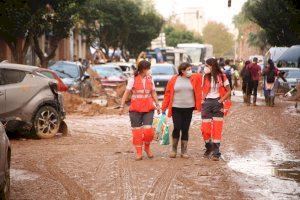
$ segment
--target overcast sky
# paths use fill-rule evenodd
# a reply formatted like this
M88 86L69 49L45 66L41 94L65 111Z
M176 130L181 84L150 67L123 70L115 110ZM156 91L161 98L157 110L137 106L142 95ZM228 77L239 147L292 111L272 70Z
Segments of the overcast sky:
M227 6L228 0L154 0L156 8L164 17L166 17L171 16L173 9L175 13L182 13L183 8L192 7L203 7L205 21L210 21L210 20L214 21L221 22L227 26L232 32L234 28L232 21L233 16L239 13L242 7L242 5L248 0L232 0L232 5L229 9Z

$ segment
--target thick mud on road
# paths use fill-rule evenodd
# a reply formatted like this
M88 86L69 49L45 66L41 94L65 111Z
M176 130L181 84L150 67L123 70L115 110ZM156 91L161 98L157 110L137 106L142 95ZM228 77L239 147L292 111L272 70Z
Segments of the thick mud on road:
M66 122L71 130L69 136L45 140L12 140L11 199L19 200L24 199L97 199L101 200L136 199L154 200L173 199L300 199L299 179L300 157L300 115L293 113L292 104L278 102L275 108L268 108L261 105L256 107L248 107L240 103L240 98L235 98L235 102L230 114L226 119L222 146L223 160L216 162L202 158L204 147L200 133L200 115L195 113L190 132L189 153L191 159L171 159L167 157L171 146L161 146L155 141L152 146L155 158L151 160L146 158L138 162L134 161L134 150L132 144L128 116L105 116L87 117L76 115L69 115Z

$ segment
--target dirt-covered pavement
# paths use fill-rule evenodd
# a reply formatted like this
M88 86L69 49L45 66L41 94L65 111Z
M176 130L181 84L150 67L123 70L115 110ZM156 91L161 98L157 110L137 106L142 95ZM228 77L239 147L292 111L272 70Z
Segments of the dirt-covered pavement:
M223 160L218 162L212 161L202 158L204 148L199 129L201 123L199 114L195 114L190 132L189 154L191 159L171 159L167 157L171 146L161 146L156 142L152 145L155 156L153 160L134 161L134 154L131 139L128 116L97 116L91 117L76 115L69 115L66 121L71 131L68 136L45 140L12 140L11 199L19 200L24 199L45 199L49 200L60 199L97 199L101 200L110 199L197 199L300 199L299 177L300 159L300 115L295 113L292 103L278 102L275 108L268 108L262 105L248 107L242 104L240 98L235 98L235 102L230 114L226 119L222 146Z

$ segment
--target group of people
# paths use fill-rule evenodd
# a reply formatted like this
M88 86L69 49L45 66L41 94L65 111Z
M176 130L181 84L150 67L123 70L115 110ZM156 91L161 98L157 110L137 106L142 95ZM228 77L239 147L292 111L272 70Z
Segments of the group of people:
M258 60L257 58L253 58L253 62L249 61L246 61L244 66L242 70L241 71L241 76L243 80L242 87L243 94L244 98L244 102L248 105L252 104L251 103L251 97L253 94L253 100L252 102L254 106L256 106L257 96L257 92L259 84L260 79L262 76L263 84L263 90L265 98L266 105L271 107L275 105L275 93L278 83L278 79L279 77L283 79L285 82L285 80L282 74L275 65L273 61L270 58L267 62L267 63L266 67L262 70L260 65L257 64Z
M131 104L129 110L129 116L131 121L133 144L136 150L136 160L142 160L143 156L143 148L149 158L153 158L153 154L150 148L150 145L154 137L155 131L152 126L155 109L159 113L165 114L167 113L168 117L172 117L174 126L172 134L172 148L169 157L173 158L177 158L177 146L181 140L181 158L189 158L187 151L189 136L189 130L192 118L193 112L201 112L202 118L201 132L205 143L206 150L204 156L213 160L218 161L221 155L220 150L220 146L222 138L223 124L223 119L231 105L230 98L231 92L230 83L226 75L223 71L217 59L211 58L206 61L203 74L199 73L195 74L192 73L192 67L190 63L182 63L178 68L178 74L173 76L169 81L167 85L162 105L160 106L155 90L155 85L150 73L151 63L144 59L138 60L137 69L133 77L129 79L120 107L120 114L123 114L126 100L131 97Z

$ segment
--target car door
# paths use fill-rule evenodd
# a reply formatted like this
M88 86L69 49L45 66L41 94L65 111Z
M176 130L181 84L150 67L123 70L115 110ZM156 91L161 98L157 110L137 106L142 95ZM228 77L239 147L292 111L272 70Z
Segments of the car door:
M4 113L5 113L5 89L4 80L2 76L2 69L0 69L0 115Z

